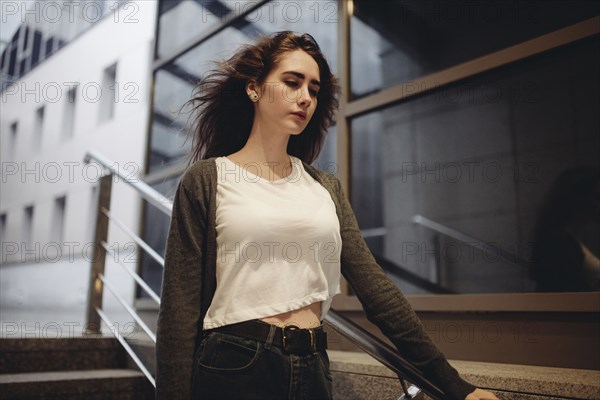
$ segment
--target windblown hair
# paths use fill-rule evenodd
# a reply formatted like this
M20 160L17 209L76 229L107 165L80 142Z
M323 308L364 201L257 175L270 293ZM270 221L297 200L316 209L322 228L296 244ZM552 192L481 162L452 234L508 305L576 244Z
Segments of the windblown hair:
M339 85L318 45L313 37L308 34L297 35L289 30L262 37L255 45L244 45L228 60L217 62L217 68L211 71L197 83L192 98L185 103L182 108L190 103L192 123L188 132L192 137L192 147L189 163L216 156L223 156L236 152L244 146L249 136L254 118L254 109L253 104L246 94L246 84L254 80L258 85L262 85L270 71L286 52L302 50L315 60L319 68L321 86L317 96L317 106L311 119L303 132L290 138L288 145L288 153L308 163L312 163L321 151L326 133L338 106Z

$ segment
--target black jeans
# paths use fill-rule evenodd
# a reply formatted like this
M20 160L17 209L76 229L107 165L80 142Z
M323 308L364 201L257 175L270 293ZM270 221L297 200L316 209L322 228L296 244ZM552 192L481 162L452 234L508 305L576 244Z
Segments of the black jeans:
M192 399L197 400L229 399L236 400L248 399L257 400L277 399L300 400L332 400L332 378L329 368L329 359L325 349L304 355L288 354L282 348L263 342L219 332L209 332L201 341L196 352L193 371Z

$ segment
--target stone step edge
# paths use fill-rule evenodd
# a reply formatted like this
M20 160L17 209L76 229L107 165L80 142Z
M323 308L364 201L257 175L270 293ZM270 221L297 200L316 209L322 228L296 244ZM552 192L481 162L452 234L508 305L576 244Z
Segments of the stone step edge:
M522 393L533 393L543 395L593 400L600 398L600 371L524 365L454 360L448 360L453 367L457 369L463 378L469 382L479 387ZM352 373L397 378L393 372L366 353L331 350L327 350L330 360L330 368L332 372L345 373Z
M0 392L3 399L62 398L77 398L154 399L154 389L142 373L138 371L125 369L106 369L104 370L90 370L70 371L38 372L15 374L0 374Z
M47 351L104 350L111 350L118 349L120 345L114 337L81 337L75 336L67 338L0 338L0 352L6 353Z
M144 374L139 371L128 369L96 369L92 370L64 371L29 372L30 373L0 374L0 385L11 384L39 383L46 382L71 381L81 381L93 379L125 379L141 377L145 379Z

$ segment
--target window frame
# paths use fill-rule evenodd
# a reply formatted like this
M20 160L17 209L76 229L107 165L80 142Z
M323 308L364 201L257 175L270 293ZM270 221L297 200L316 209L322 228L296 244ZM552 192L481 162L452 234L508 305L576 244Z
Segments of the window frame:
M522 60L600 33L600 15L540 36L476 58L426 76L381 91L355 100L350 100L350 23L353 10L353 0L338 0L338 28L337 76L342 88L339 106L335 116L336 126L337 175L345 192L351 194L350 135L350 119L389 106L425 92L427 88L438 88L471 76ZM600 312L600 292L570 293L506 293L439 295L406 295L408 300L415 311L420 312L567 312ZM193 38L162 58L158 58L158 53L155 48L155 60L153 64L153 83L157 71L179 57L268 2L264 0L259 2L245 13L224 21L219 25ZM340 311L357 311L363 309L356 296L349 295L349 283L342 279L342 295L334 297L332 307ZM156 182L181 173L185 170L185 165L173 165L145 176L146 182ZM160 15L157 14L156 32L158 41ZM150 147L146 148L146 158L150 157ZM153 102L152 98L149 105L152 113ZM409 83L412 90L405 90Z

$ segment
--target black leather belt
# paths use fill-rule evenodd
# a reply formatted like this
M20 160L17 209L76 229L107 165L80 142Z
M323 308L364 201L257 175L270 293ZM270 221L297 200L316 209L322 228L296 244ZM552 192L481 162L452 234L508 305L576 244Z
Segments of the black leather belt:
M273 337L272 344L283 349L288 353L297 354L305 354L327 349L327 340L326 333L322 326L314 328L300 328L295 325L287 325L283 328L258 320L252 320L240 323L232 324L204 331L203 334L205 335L211 332L217 332L230 334L266 343L272 326L274 326L275 331Z

